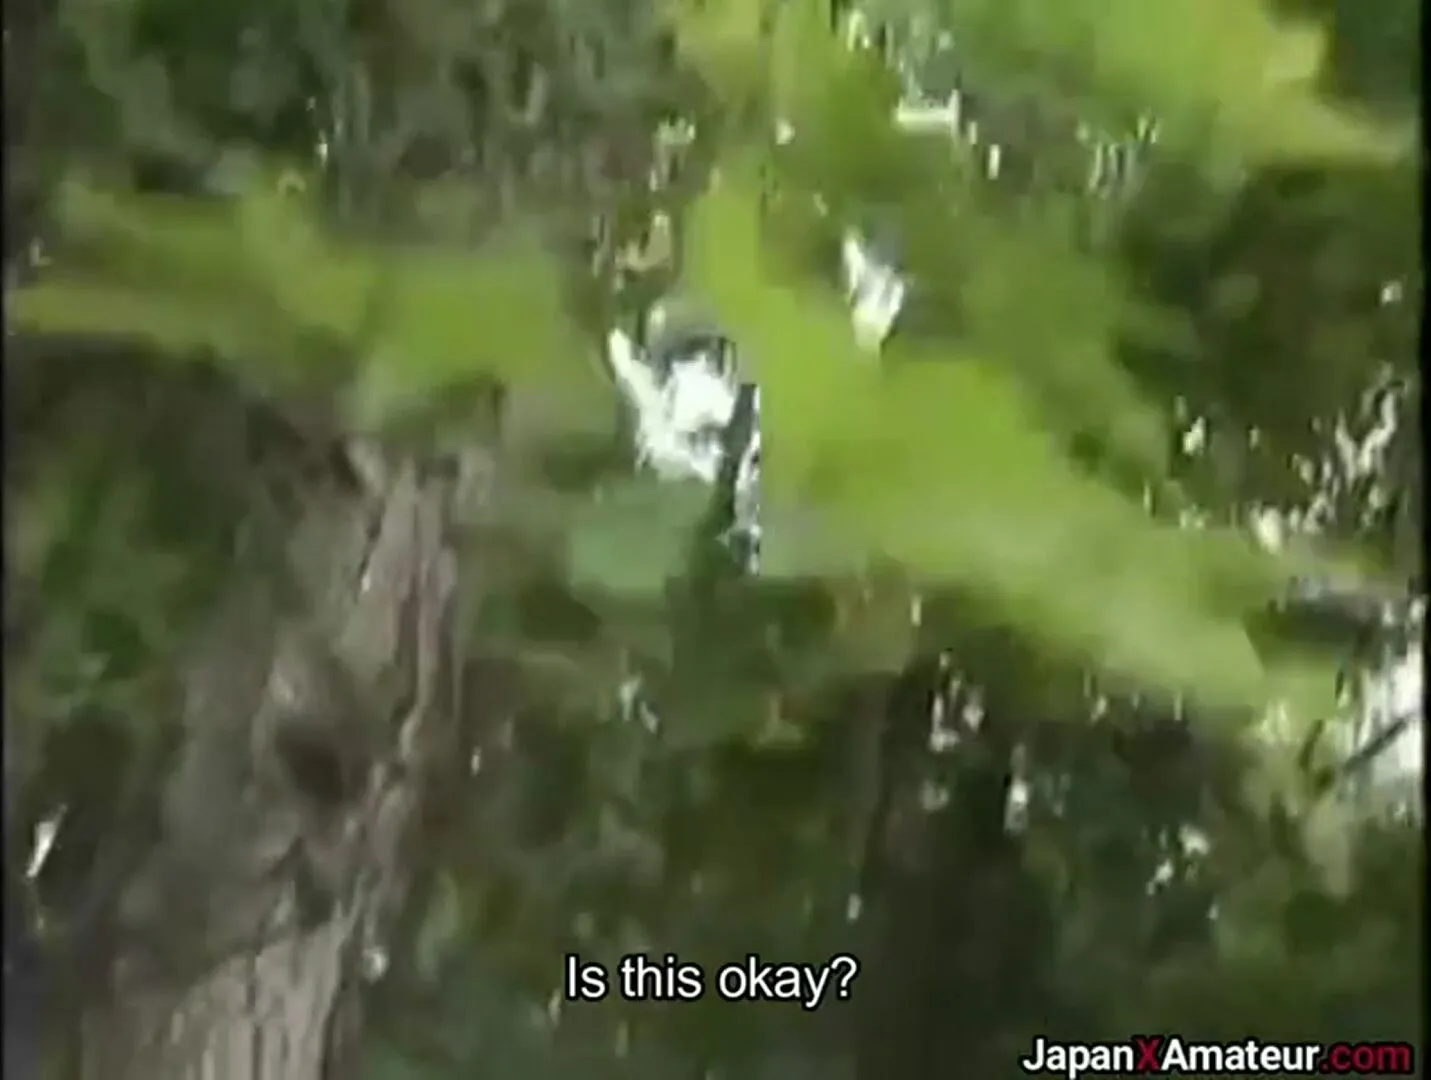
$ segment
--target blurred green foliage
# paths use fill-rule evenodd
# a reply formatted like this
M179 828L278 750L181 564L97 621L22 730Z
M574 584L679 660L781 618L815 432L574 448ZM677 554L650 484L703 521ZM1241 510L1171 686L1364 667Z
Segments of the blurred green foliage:
M1397 583L1422 574L1417 344L1421 294L1416 4L1249 0L879 3L864 10L909 55L948 30L958 71L1009 166L992 180L968 140L900 135L889 121L899 82L877 50L848 49L814 0L261 4L197 9L154 0L62 0L33 20L7 10L7 577L7 780L7 804L105 821L122 789L57 733L99 713L141 748L159 747L172 704L167 676L221 585L266 575L306 483L306 425L456 449L490 433L494 384L501 422L496 467L459 540L471 591L472 726L509 735L481 746L482 766L421 849L406 952L374 992L368 1064L375 1079L500 1075L944 1075L1004 1076L1035 1031L1121 1037L1134 1030L1289 1039L1412 1038L1417 1033L1424 866L1419 831L1322 798L1304 761L1315 722L1338 730L1333 677L1361 645L1264 618L1294 577ZM598 343L631 302L678 277L732 339L762 394L764 573L742 575L712 536L718 515L704 489L634 478ZM816 961L848 947L866 959L851 1006L813 1017L767 1005L550 1004L568 949L602 960L645 949L715 964L748 953ZM912 287L907 316L879 355L857 347L831 259L846 226L888 222ZM1412 387L1376 482L1327 483L1337 418L1364 424L1359 399L1378 384ZM1116 144L1144 113L1158 119L1159 140L1115 194L1090 190L1083 126ZM622 292L600 247L639 242L655 204L675 215L676 257ZM1254 509L1303 507L1322 496L1325 526L1271 554L1246 535ZM658 120L697 123L676 175L651 191ZM1012 771L1026 784L1023 831L1002 827ZM952 752L926 750L932 709L961 734ZM1291 724L1269 747L1259 720L1280 699ZM909 811L926 781L945 792L942 811ZM60 846L72 862L108 842L101 832ZM1179 846L1188 827L1212 845L1198 856ZM867 917L843 917L857 885ZM67 902L41 879L41 904Z

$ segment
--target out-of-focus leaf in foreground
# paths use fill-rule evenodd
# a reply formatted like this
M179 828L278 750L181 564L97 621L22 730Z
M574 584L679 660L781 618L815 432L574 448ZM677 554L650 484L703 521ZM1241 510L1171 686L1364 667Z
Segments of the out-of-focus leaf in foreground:
M1165 123L1171 138L1212 136L1214 146L1257 160L1387 158L1410 148L1410 133L1377 126L1323 100L1316 83L1327 45L1321 27L1280 17L1269 4L1251 0L1176 0L1152 5L1136 0L1076 0L1055 6L1032 0L947 0L941 7L964 55L969 57L979 77L1013 80L1061 79L1067 94L1125 112L1150 111ZM916 13L920 7L901 0L878 4L876 11Z
M601 394L603 383L587 346L564 313L558 265L534 231L517 227L470 252L360 244L328 237L299 198L259 186L232 203L114 194L71 182L58 199L60 240L54 266L10 297L10 317L15 326L37 332L90 334L139 339L175 352L202 349L241 365L245 378L283 383L353 378L352 405L361 421L379 421L385 412L460 386L477 377L540 382Z
M1215 705L1260 710L1283 680L1270 677L1247 635L1242 617L1274 597L1289 569L1234 534L1186 531L1153 521L1143 508L1081 471L1044 427L1023 385L997 364L926 345L895 345L882 366L856 348L838 300L780 274L763 253L757 199L734 171L704 196L691 221L689 274L746 351L765 404L765 497L778 523L782 503L808 509L856 551L891 560L919 579L968 590L1038 637L1136 683L1188 694ZM768 546L780 549L781 537L768 533ZM826 557L843 546L825 542Z
M659 596L670 579L680 574L697 538L697 526L710 509L710 489L696 482L672 483L644 477L608 487L575 511L567 535L569 571L577 585L614 595L636 598Z

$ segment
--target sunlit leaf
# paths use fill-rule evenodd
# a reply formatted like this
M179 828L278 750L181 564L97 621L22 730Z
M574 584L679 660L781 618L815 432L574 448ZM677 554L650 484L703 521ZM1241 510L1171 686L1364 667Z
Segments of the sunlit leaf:
M1275 562L1243 542L1234 549L1220 536L1195 534L1153 522L1142 508L1078 470L1040 422L1038 409L1011 373L981 359L927 354L932 347L894 344L883 367L856 349L837 300L772 271L761 241L756 202L733 172L702 200L692 222L690 274L749 355L750 368L762 387L767 500L810 506L830 528L921 578L953 584L982 595L1030 633L1134 680L1242 708L1263 706L1272 688L1242 623L1242 614L1269 597L1280 574Z
M1044 79L1046 87L1113 102L1128 114L1144 110L1160 118L1173 138L1211 133L1223 148L1257 157L1385 157L1409 150L1409 134L1380 129L1323 101L1315 82L1325 53L1325 37L1318 26L1278 19L1270 5L1254 0L1179 0L1154 6L1134 0L1075 0L1052 9L1036 0L946 0L941 6L974 78ZM896 0L883 8L913 12L918 7Z
M472 251L362 246L325 235L303 202L265 185L231 203L113 194L71 182L62 189L58 214L63 230L59 265L15 293L11 316L27 329L145 339L167 350L205 349L234 361L298 375L328 372L337 361L359 370L353 399L364 421L483 377L535 382L586 394L593 404L608 390L592 350L565 315L559 265L532 231L511 231Z

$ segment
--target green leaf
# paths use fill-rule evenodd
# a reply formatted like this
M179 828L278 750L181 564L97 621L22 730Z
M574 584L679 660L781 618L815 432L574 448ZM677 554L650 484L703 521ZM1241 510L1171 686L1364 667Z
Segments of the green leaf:
M1156 524L1141 507L1087 475L1070 461L1015 374L990 360L920 345L895 346L883 366L856 349L840 303L773 270L763 246L757 200L738 171L729 171L693 211L687 272L743 349L762 391L766 445L762 480L774 527L807 509L842 539L822 553L826 562L842 548L904 567L916 580L952 585L986 599L994 613L1026 628L1032 637L1141 684L1244 710L1264 707L1275 689L1245 631L1243 616L1273 596L1285 568L1238 537Z
M605 489L575 512L568 535L568 566L573 583L598 592L634 598L655 597L663 593L667 582L684 571L699 525L711 507L711 489L695 482L665 482L643 476Z
M976 80L1043 79L1048 91L1101 100L1128 114L1145 110L1160 119L1171 139L1213 137L1214 143L1241 156L1267 160L1291 158L1382 158L1407 152L1413 144L1409 132L1385 129L1333 108L1321 99L1316 83L1326 45L1321 28L1275 17L1270 4L1254 0L1172 0L1154 5L1135 0L1071 0L1053 7L1038 0L944 0L946 17ZM895 0L876 10L910 12L923 6Z
M296 343L280 343L273 325L258 321L233 298L226 301L149 288L104 283L63 274L46 274L41 281L14 292L8 314L15 327L40 333L117 338L148 342L165 354L182 355L203 352L232 357L294 355Z
M10 315L15 325L39 332L87 333L147 340L166 350L208 349L244 366L244 374L329 379L335 365L358 372L351 399L360 419L368 422L482 377L560 387L566 393L584 392L593 408L612 392L589 345L565 314L559 264L533 230L514 227L473 251L386 247L337 241L318 227L316 214L299 199L262 184L232 204L110 193L73 182L63 185L57 204L62 233L56 265L12 297Z

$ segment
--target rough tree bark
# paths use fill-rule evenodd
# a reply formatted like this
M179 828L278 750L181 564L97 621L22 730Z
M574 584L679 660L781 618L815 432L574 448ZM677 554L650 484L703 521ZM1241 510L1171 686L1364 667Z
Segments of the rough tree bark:
M456 758L451 740L458 703L453 631L455 569L448 528L451 481L409 459L392 466L368 461L361 488L334 483L305 494L303 520L287 549L298 602L278 603L244 582L203 641L185 678L185 743L164 791L162 837L129 881L121 900L118 945L102 992L86 1007L78 1033L81 1080L336 1080L356 1075L362 982L384 967L383 934L404 893L411 833L428 784Z

